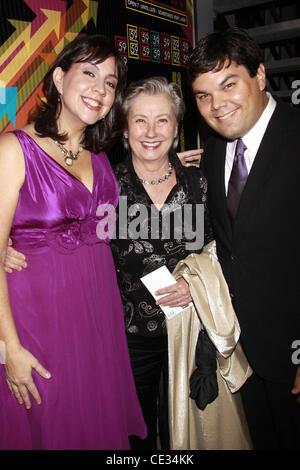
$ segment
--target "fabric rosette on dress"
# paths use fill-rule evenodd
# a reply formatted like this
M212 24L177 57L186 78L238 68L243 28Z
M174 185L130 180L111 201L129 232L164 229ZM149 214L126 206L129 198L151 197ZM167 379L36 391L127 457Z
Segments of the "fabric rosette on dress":
M100 239L97 235L97 226L99 222L99 219L95 217L89 217L83 221L77 220L70 224L66 224L54 230L48 231L45 238L48 245L60 252L65 253L71 252L84 244L87 245L93 245L96 243L103 243L110 244L110 238L108 237Z
M89 216L82 220L78 219L47 229L43 228L28 229L24 228L20 229L14 229L12 236L15 248L21 250L31 251L31 247L35 252L39 248L50 247L63 254L70 254L83 245L91 246L98 243L102 243L109 244L111 239L112 231L111 227L115 224L115 216L111 216L107 219L104 217ZM110 230L98 230L99 223L105 219L105 225L110 226Z

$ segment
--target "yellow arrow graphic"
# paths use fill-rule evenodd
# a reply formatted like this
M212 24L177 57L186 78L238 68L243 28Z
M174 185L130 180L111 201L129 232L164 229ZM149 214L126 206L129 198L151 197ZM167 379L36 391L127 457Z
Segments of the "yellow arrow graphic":
M82 19L85 26L92 17L96 26L97 20L97 16L98 4L96 1L92 0L83 0L84 4L88 7L86 9L81 16Z
M55 33L59 39L61 12L44 9L42 10L47 17L47 19L43 25L39 28L31 39L26 43L28 47L23 47L3 71L0 75L0 80L8 85L15 75L17 70L18 72L30 58L32 61L38 53L40 48L45 40L54 29Z
M66 45L68 43L75 39L78 35L78 33L71 32L67 32L64 36L59 42L60 43L56 44L53 50L54 53L58 55L64 48Z
M30 40L31 23L29 22L11 19L7 20L11 23L15 30L4 44L0 48L0 64L3 64L7 59L18 47L23 41L27 45Z

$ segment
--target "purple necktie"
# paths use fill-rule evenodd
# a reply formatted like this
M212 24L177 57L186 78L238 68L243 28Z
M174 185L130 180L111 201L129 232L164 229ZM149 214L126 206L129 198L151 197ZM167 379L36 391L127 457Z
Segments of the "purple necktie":
M227 210L230 218L233 223L239 206L240 198L247 180L248 175L248 171L246 165L244 157L244 153L247 148L243 142L242 139L238 139L236 147L233 165L228 185L227 198Z

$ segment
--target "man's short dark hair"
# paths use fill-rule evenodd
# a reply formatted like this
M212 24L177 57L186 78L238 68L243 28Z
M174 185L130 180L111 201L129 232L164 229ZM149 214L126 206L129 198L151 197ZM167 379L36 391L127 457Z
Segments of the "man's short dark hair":
M205 36L198 42L189 59L187 71L190 83L193 83L199 74L205 73L213 70L220 71L225 65L230 66L232 60L239 65L244 65L251 77L255 76L261 62L260 55L260 50L258 45L250 36L246 31L240 28L232 28L225 31L212 33Z

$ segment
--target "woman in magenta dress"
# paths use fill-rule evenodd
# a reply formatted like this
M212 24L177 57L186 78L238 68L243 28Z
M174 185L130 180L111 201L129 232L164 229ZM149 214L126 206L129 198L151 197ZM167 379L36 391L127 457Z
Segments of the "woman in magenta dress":
M121 60L109 42L103 36L87 36L71 42L59 56L45 78L47 101L37 112L35 122L27 125L21 130L1 135L0 143L0 339L5 346L6 362L0 371L0 449L129 449L128 435L146 436L145 426L136 395L128 354L122 309L109 242L109 234L97 230L97 223L106 216L99 209L107 204L116 207L118 200L117 184L106 155L101 151L118 131L116 118L124 81ZM15 247L26 255L28 268L19 273L6 274L2 267L9 235Z

